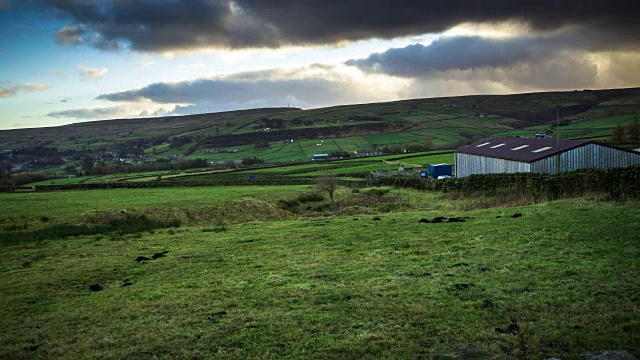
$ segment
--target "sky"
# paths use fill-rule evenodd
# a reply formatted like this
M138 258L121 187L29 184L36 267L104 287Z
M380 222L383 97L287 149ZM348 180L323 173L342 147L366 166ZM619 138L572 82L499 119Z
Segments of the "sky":
M0 0L0 129L47 127L93 120L179 115L267 107L291 107L309 108L430 97L632 87L640 87L640 11L629 2L541 0L528 2L505 0L175 0Z

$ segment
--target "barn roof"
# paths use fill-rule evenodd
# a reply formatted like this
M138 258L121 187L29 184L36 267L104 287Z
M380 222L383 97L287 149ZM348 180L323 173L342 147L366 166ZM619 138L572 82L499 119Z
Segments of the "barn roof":
M543 138L493 138L470 145L456 151L456 153L461 153L525 162L533 162L577 147L595 142L591 140L562 140Z

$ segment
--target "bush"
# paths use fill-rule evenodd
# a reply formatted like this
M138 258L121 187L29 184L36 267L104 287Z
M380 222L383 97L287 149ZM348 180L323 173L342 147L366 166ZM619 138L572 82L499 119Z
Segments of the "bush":
M322 201L324 200L324 196L322 193L314 192L307 192L309 193L304 193L300 195L297 197L297 201L301 203L309 202Z
M390 191L390 189L382 188L373 188L375 189L371 189L364 193L365 195L370 196L382 196L388 194Z
M283 209L288 210L294 209L299 203L296 199L288 200L284 199L280 199L278 202L278 206Z
M49 178L48 176L43 174L37 173L20 173L22 174L6 175L0 175L0 184L3 188L2 192L3 191L14 191L9 189L12 187L30 183L48 180Z

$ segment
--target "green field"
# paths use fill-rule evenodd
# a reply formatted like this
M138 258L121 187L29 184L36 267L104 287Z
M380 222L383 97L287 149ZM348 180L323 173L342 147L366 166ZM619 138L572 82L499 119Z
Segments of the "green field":
M396 170L401 166L414 168L427 164L448 163L452 164L454 160L453 151L432 151L428 152L414 153L345 159L339 161L319 162L309 162L301 164L275 166L271 165L260 168L241 169L232 171L226 170L194 169L183 171L174 170L170 171L156 171L126 174L116 174L97 176L82 176L47 180L28 184L27 186L55 184L65 184L107 182L136 182L157 180L159 175L162 180L178 179L183 180L212 180L220 178L244 178L250 175L263 176L314 176L323 171L329 169L341 174L375 171L379 169L388 170Z
M602 140L606 141L611 139L612 129L618 125L625 126L629 125L633 119L637 118L637 115L628 115L624 116L619 116L586 120L580 121L576 120L571 124L554 128L552 134L555 138L559 137L562 139L589 139ZM551 126L538 126L520 130L495 134L495 136L529 136L536 133L545 133Z
M315 176L324 171L330 170L338 174L343 174L364 173L379 170L398 170L400 166L414 168L419 168L426 164L448 163L453 164L454 160L454 155L453 151L432 151L428 152L414 153L345 159L337 161L320 161L301 164L275 166L253 169L242 169L230 172L217 172L206 174L195 173L191 175L179 175L180 180L212 180L222 178L242 178L252 175L263 177L277 176L279 177L286 176L300 177Z
M549 358L578 359L581 352L605 349L624 349L640 355L640 310L637 305L640 292L640 209L634 204L578 199L479 210L476 201L449 199L433 193L404 190L339 191L333 209L326 201L309 203L314 210L294 211L283 208L278 200L292 199L311 190L309 186L253 187L229 187L76 191L0 194L0 247L0 325L6 330L0 334L0 359L54 358L190 358L245 359L249 358L322 359L369 358L432 358L461 346L495 355L522 356L521 334L526 343L529 359ZM96 224L125 214L143 214L153 218L172 217L182 220L182 226L125 234L112 233L29 241L29 232L61 224ZM437 217L467 217L463 223L419 223ZM135 262L135 258L169 251L157 260ZM22 242L5 240L18 233L24 235ZM513 316L520 330L508 330ZM98 282L102 291L89 290Z
M54 223L80 223L88 221L101 221L98 216L111 216L120 212L120 210L135 211L151 215L166 216L179 214L187 224L196 224L198 217L212 218L206 212L227 208L241 211L243 206L248 202L271 204L291 193L302 192L309 187L301 186L256 187L246 186L215 187L142 189L118 189L94 191L73 191L18 193L8 196L0 196L0 201L3 205L1 211L0 228L3 224L28 223L30 228L46 227ZM222 220L232 221L233 214L229 213L229 220L226 216ZM43 216L49 217L46 223L39 220ZM195 219L188 219L189 213Z

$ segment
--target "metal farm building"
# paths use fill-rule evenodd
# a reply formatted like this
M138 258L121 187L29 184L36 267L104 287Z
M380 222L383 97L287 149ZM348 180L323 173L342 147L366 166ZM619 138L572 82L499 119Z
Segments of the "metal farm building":
M455 173L458 178L476 174L530 172L540 172L553 173L593 167L600 168L621 167L640 163L640 153L589 140L568 140L521 138L495 138L464 147L455 152Z

